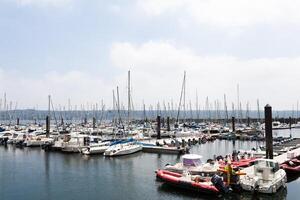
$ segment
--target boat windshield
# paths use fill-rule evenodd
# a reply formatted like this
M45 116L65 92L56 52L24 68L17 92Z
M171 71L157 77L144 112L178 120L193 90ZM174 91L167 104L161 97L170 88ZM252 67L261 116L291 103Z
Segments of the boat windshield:
M274 172L278 171L279 169L279 164L276 162L274 162L266 160L257 160L259 161L255 161L255 166L257 166L259 168L267 167L272 168Z
M201 165L202 161L201 163L201 159L183 159L183 164L186 166L197 166Z

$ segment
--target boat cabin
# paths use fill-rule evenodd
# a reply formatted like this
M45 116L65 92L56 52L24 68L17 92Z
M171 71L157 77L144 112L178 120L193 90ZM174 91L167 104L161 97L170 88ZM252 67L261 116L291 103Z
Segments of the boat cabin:
M273 160L269 159L259 159L254 162L254 171L255 175L259 177L259 178L263 180L270 181L274 178L276 172L280 169L279 164L279 163Z
M198 166L202 164L202 156L194 154L187 154L183 156L183 165L186 166Z

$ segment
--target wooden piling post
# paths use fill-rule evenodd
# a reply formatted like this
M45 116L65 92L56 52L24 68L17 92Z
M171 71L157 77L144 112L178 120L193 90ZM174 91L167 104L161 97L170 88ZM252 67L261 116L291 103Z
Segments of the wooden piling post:
M232 117L232 132L235 132L235 117Z
M95 130L96 126L96 119L97 118L93 117L93 127Z
M264 109L265 109L265 130L266 148L266 158L269 159L273 159L273 144L272 127L272 107L268 104L267 104Z
M167 117L167 131L170 131L170 117Z
M46 137L49 137L50 131L50 118L47 114L46 119Z
M157 139L161 139L161 118L158 114L157 119Z
M18 117L17 120L16 125L17 125L21 124L19 123L20 121Z
M292 127L292 119L293 118L289 117L289 129L293 128Z

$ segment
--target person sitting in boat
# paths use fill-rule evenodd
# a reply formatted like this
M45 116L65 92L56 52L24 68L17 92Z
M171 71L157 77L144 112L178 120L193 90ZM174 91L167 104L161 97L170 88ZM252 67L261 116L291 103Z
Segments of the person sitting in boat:
M237 161L237 157L238 153L237 154L236 150L233 150L232 157L233 161Z
M223 172L224 172L223 174L224 182L226 182L228 186L229 185L232 183L236 183L238 179L237 180L238 176L237 177L236 172L233 168L231 162L231 160L228 160Z

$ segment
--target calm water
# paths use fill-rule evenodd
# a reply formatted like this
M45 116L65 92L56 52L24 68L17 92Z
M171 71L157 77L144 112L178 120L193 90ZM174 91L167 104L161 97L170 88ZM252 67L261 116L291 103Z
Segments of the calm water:
M21 149L10 146L6 148L0 145L0 200L7 200L26 199L30 200L41 199L45 200L60 199L68 200L79 199L168 199L176 200L177 199L212 199L212 197L195 194L177 189L164 185L156 181L154 171L159 168L161 168L167 163L174 163L179 161L180 157L173 155L162 155L146 153L140 153L124 157L108 158L101 156L95 156L89 157L76 154L64 154L57 152L45 152L37 148L25 148ZM231 153L233 149L247 149L264 144L255 142L241 142L221 141L217 141L200 145L194 145L191 152L203 155L205 159L210 158L215 154L222 154ZM300 178L288 183L288 190L283 190L275 196L264 196L254 197L246 193L230 197L229 199L298 199L298 192L300 188ZM289 135L290 131L279 131L277 135ZM293 131L293 136L300 136L298 132Z

